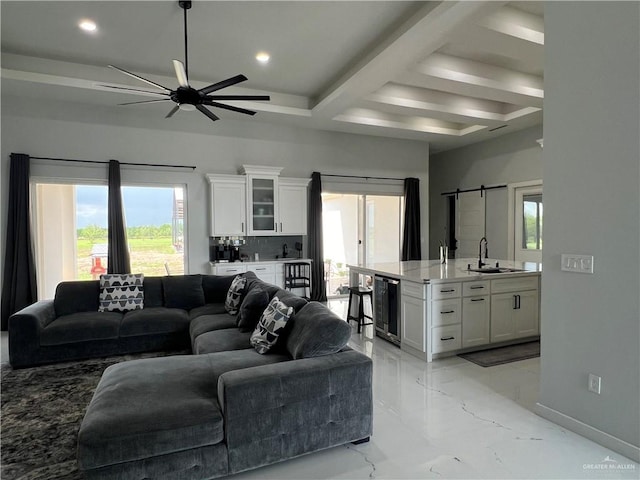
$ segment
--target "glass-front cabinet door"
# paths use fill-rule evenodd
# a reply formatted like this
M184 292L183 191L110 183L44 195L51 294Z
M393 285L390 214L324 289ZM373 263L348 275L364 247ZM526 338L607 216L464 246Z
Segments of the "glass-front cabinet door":
M278 233L278 227L276 215L277 196L278 190L277 177L269 177L249 176L249 235L260 235Z

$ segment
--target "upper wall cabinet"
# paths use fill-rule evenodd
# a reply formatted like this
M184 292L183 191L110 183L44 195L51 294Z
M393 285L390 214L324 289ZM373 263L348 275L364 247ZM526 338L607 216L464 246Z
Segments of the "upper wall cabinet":
M211 188L211 236L244 236L307 235L307 189L310 179L279 178L281 168L244 165L240 172L245 175L207 175Z
M307 187L310 181L309 179L303 179L281 178L279 181L279 191L278 198L279 204L278 213L279 233L285 235L307 235Z
M246 181L245 177L236 175L208 175L207 176L210 183L211 227L210 236L242 236L247 235L246 208Z
M278 195L279 191L278 186L279 174L282 168L271 167L253 166L245 165L241 171L246 175L247 185L247 204L248 234L253 236L266 235L274 235L278 233Z

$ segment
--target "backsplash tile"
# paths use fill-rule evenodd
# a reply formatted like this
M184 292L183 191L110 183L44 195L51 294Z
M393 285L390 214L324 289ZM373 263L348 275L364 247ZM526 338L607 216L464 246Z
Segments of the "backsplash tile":
M248 256L248 261L253 261L257 252L259 256L259 260L272 260L278 258L283 258L283 245L286 244L288 248L288 253L287 258L298 258L299 253L295 248L296 241L303 244L303 250L300 257L304 258L306 254L306 237L301 235L293 235L291 236L256 236L238 237L244 239L245 244L239 246L240 254ZM218 243L219 237L210 237L210 245L214 245Z

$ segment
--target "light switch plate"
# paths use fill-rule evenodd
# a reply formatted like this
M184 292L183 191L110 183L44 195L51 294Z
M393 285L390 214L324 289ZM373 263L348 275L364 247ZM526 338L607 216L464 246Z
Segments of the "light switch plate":
M594 257L591 255L563 254L561 256L561 270L572 272L594 274Z

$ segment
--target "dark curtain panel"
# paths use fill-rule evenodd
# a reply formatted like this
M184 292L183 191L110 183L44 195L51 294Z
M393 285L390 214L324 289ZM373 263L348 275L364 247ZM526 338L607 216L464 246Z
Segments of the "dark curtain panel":
M4 270L1 299L1 330L7 330L10 315L23 308L37 301L36 275L31 233L29 180L30 170L30 159L28 155L12 153L10 159L9 193L7 223L5 246Z
M322 302L327 300L326 293L326 287L324 269L323 241L322 218L322 200L321 196L322 190L320 173L312 172L308 211L308 246L309 256L312 260L312 277L311 300L320 301Z
M404 184L405 215L404 222L402 252L402 261L413 260L421 260L421 247L420 242L421 238L420 223L420 209L419 178L406 178Z
M131 272L129 254L126 237L126 229L123 210L121 190L120 165L118 161L114 160L109 160L108 189L108 254L107 267L108 273L126 274Z

